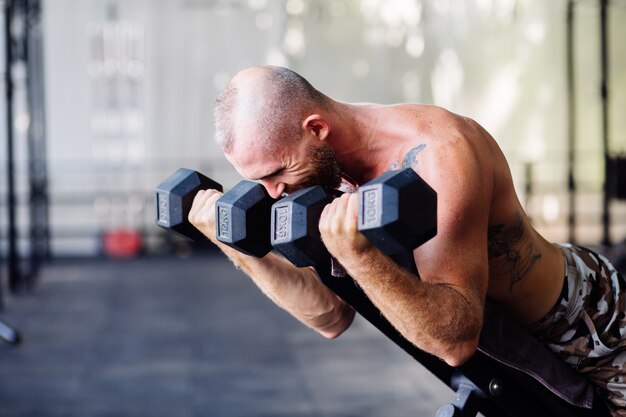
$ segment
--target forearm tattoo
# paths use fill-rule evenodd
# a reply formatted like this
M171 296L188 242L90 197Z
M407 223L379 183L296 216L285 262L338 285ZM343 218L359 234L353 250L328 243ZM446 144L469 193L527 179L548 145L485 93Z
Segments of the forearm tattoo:
M418 162L417 156L426 146L425 144L421 144L416 147L412 148L404 157L400 168L415 167ZM387 171L391 171L398 170L400 165L399 161L394 161L388 166Z
M513 223L509 225L499 224L489 227L488 232L488 252L489 258L499 258L507 264L510 268L511 283L510 288L512 291L514 285L525 277L539 260L543 255L537 252L531 240L524 243L525 230L522 217L518 211Z

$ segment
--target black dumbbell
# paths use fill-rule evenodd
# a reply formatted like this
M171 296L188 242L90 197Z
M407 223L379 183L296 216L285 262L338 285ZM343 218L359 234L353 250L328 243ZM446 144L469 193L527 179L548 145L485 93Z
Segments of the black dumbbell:
M274 203L271 210L271 243L274 248L293 264L298 267L312 266L326 271L330 264L330 255L321 241L319 229L319 219L324 208L333 198L320 186L312 186L297 191Z
M223 189L221 185L200 173L186 168L180 168L157 186L155 192L156 220L156 224L164 228L175 232L182 236L195 241L205 239L204 235L192 225L188 222L188 216L194 198L199 190L208 189L214 189L221 192Z
M261 257L268 253L272 248L269 240L270 222L269 211L274 200L268 195L264 187L257 183L249 181L242 181L216 201L216 236L218 240L246 254ZM164 181L158 185L155 192L156 220L157 225L177 233L189 239L199 241L205 239L204 235L188 222L188 216L195 196L199 190L208 189L222 190L222 185L195 171L184 168L180 168Z
M384 253L393 257L409 252L436 235L437 229L437 196L434 190L411 169L407 168L400 171L391 171L359 187L359 208L358 229ZM278 201L272 206L271 221L271 242L274 248L295 265L300 267L311 266L318 268L326 268L329 264L330 256L321 242L318 225L322 209L334 198L319 186L313 186L298 191Z
M437 234L437 194L412 168L406 168L399 171L393 171L387 172L358 188L359 200L358 229L363 234L384 253L389 256L410 252L433 237Z
M216 236L218 240L246 254L258 257L263 257L273 249L270 240L270 212L272 205L276 200L272 198L261 184L252 181L242 180L216 201Z

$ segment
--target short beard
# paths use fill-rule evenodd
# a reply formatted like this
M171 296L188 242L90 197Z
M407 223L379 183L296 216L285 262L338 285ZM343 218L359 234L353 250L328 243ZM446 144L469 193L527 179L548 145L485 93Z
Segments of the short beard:
M312 174L297 185L287 186L284 192L291 193L300 189L316 185L319 185L328 190L338 189L342 181L341 171L337 161L334 149L327 145L316 146L310 145L307 148L307 159L309 164L312 168Z

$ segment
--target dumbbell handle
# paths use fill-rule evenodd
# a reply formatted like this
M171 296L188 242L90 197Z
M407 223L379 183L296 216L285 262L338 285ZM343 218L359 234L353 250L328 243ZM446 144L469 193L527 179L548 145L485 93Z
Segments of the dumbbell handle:
M336 258L331 255L330 257L331 267L331 276L341 278L347 276L347 272L345 268L343 266Z

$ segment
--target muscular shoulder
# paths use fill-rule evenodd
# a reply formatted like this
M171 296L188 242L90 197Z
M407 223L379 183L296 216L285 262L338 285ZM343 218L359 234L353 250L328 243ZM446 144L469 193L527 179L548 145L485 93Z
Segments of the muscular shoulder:
M396 149L388 154L393 157L387 160L386 169L391 170L412 167L428 182L441 183L442 187L449 188L469 182L480 182L479 187L488 186L493 176L493 168L497 161L503 159L495 142L488 132L472 119L449 111L438 106L426 105L403 104L383 107L381 121L377 126L379 130L388 140L389 146Z
M417 169L425 170L429 167L436 170L472 169L480 166L483 171L491 164L492 158L491 152L493 139L480 125L470 118L459 115L437 106L419 105L402 105L395 108L398 118L395 122L403 138L403 153L398 161L393 161L394 165L391 169L411 166Z
M477 123L470 118L449 111L438 106L409 104L410 105L401 105L391 106L390 110L385 116L386 120L394 125L406 139L409 139L411 143L426 142L430 147L456 145L461 147L464 143L468 144L490 138L489 134Z
M386 107L406 117L411 117L412 120L419 120L425 122L439 124L447 124L451 127L461 127L463 124L468 123L474 124L474 121L467 117L450 111L442 107L424 104L399 104Z

